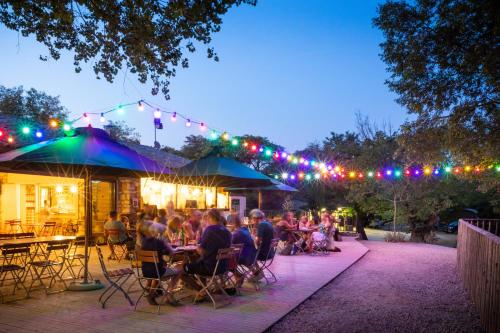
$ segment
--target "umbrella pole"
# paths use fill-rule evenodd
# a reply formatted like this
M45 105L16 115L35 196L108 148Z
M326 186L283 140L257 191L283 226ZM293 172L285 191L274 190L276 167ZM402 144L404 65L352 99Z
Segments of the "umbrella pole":
M83 280L79 281L74 281L68 286L68 290L75 291L88 291L100 289L104 287L99 280L91 281L88 280L88 271L89 249L91 245L92 231L92 188L90 172L85 168L84 188L85 202L85 248L84 273Z
M262 191L259 190L258 193L258 209L262 209Z

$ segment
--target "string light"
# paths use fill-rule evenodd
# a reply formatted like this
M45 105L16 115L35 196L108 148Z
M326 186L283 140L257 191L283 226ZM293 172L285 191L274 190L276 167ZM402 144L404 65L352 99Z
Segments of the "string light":
M10 143L13 143L14 142L14 138L11 136L9 136L7 140L9 144Z
M41 131L37 130L35 134L36 137L38 138L42 138L43 134Z
M100 120L101 123L104 123L106 120L103 113L101 113Z
M142 110L143 112L145 108L143 103L141 102L143 101L138 101L137 106L138 111L142 112Z
M0 130L0 137L2 137L4 133L2 132L4 131Z
M125 111L122 105L119 105L117 109L117 113L120 115L123 115Z
M154 117L155 119L159 119L161 118L161 114L162 114L160 110L158 109L157 108L154 112Z
M90 122L90 118L87 113L84 113L83 116L84 121L88 123Z
M170 118L171 121L174 122L177 120L177 113L175 112L173 112Z
M50 126L50 127L54 128L58 127L58 122L55 120L51 120L49 124Z
M63 130L66 131L66 132L71 130L71 125L67 124L64 124L63 126Z
M237 139L233 139L231 143L232 143L233 146L237 146L238 144L238 140Z
M187 119L185 125L187 127L191 127L191 123L190 119Z
M29 134L31 130L30 129L29 127L25 126L22 128L22 133L25 134Z
M199 127L201 131L205 131L206 129L206 125L202 122Z

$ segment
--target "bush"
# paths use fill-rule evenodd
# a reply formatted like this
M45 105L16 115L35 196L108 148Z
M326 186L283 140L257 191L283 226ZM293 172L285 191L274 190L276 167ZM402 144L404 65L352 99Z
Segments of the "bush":
M384 238L386 242L404 242L406 237L405 233L399 232L395 231L397 232L388 232L386 233Z

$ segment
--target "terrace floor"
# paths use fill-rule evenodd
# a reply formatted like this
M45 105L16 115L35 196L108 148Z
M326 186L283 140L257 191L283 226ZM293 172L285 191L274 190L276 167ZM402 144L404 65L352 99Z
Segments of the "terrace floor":
M143 301L139 304L138 311L134 311L120 294L115 294L109 302L106 309L102 309L97 301L101 291L83 292L67 292L47 296L40 292L27 299L0 305L0 332L107 332L202 332L261 332L268 328L353 264L368 252L368 248L349 237L344 237L343 241L335 244L343 251L325 256L277 256L272 268L279 280L276 284L265 287L259 292L247 286L242 290L242 296L232 297L232 304L216 310L208 303L194 305L187 303L180 307L163 306L158 316L155 308ZM96 256L91 257L91 272L103 282ZM140 295L138 291L130 293L133 300ZM111 268L121 266L114 263Z

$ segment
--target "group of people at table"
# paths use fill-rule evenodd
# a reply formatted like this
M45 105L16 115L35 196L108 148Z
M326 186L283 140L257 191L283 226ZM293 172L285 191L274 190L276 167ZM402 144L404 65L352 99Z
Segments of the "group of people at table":
M109 259L116 258L114 245L135 241L135 250L154 251L158 252L159 264L142 262L142 273L144 277L152 279L147 282L151 292L146 298L151 305L157 305L157 289L158 280L154 280L158 273L162 276L170 276L168 288L172 291L181 279L186 287L197 290L201 289L192 275L211 276L216 268L218 251L229 247L233 244L242 244L242 249L238 259L238 265L243 265L249 267L257 260L266 260L275 255L270 250L272 240L277 237L285 244L295 244L294 231L299 230L309 230L304 235L302 246L305 251L312 251L313 241L329 237L334 226L328 214L323 214L320 220L316 218L309 220L305 214L297 222L294 218L293 213L287 212L275 226L267 220L264 213L258 209L250 211L248 225L244 224L239 215L233 212L225 218L218 209L211 209L203 213L196 210L191 213L188 219L184 220L179 215L174 215L168 218L165 210L160 209L156 217L149 213L142 213L136 226L136 236L134 241L128 234L126 225L119 220L116 212L111 212L108 220L104 225L105 235L108 239L111 253ZM195 260L184 261L172 266L166 266L163 256L172 256L176 254L176 249L188 245L196 245ZM237 286L241 286L244 282L244 277L237 269L233 271ZM169 292L166 296L166 302L174 305L178 303ZM263 272L255 271L250 279L258 280L263 278ZM217 270L225 271L227 263L219 263ZM110 229L121 231L119 233L107 234Z

